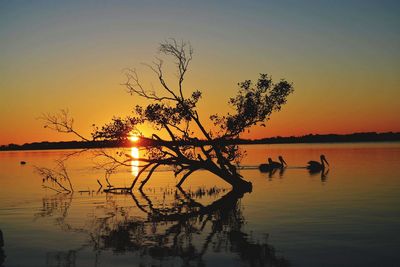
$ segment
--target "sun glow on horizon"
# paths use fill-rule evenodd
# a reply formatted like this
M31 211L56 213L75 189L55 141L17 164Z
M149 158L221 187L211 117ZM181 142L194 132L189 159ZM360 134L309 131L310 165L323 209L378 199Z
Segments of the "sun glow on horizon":
M140 137L138 135L134 134L130 134L128 138L130 141L136 143L138 140L139 142Z

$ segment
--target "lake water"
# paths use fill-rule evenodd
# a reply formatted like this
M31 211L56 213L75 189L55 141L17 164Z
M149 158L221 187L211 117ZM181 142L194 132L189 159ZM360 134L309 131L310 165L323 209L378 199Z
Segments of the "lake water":
M74 194L63 194L42 187L42 179L35 171L34 166L54 168L56 160L72 151L34 151L0 152L0 228L3 234L4 246L0 251L0 266L219 266L365 266L400 266L400 143L254 145L241 147L248 152L242 163L241 175L253 183L253 192L242 195L231 194L229 186L208 172L200 171L191 175L183 185L184 191L179 191L174 186L177 181L172 172L166 169L156 172L142 192L135 191L133 195L121 194L106 194L99 191L98 178L105 186L104 171L93 168L96 161L91 152L74 155L65 163L75 190ZM282 172L262 173L255 167L270 157L276 158L282 154L289 166ZM325 154L330 164L329 172L310 175L303 167L311 159L318 160L321 153ZM138 168L133 167L120 170L108 179L115 185L129 185ZM26 165L19 165L22 160L27 161ZM134 155L138 150L132 149Z

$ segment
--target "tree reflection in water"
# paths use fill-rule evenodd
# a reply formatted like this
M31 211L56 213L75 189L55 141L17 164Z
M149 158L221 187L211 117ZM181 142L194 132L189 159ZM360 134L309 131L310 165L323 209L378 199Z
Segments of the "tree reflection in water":
M71 194L59 194L52 198L43 198L43 208L37 217L52 217L62 230L86 233L89 237L87 242L77 249L66 252L52 253L47 254L47 260L48 266L74 266L80 250L90 246L96 253L94 266L101 262L101 251L111 251L116 254L136 253L142 266L153 265L152 261L157 260L159 264L190 266L204 266L210 262L206 258L207 253L234 254L239 266L289 266L289 262L282 257L276 255L275 249L264 240L264 242L254 241L243 229L245 219L242 214L240 200L244 194L233 191L227 193L223 190L215 188L193 192L186 192L181 187L177 190L166 192L172 199L169 204L153 203L152 198L142 191L129 195L137 207L146 215L142 218L130 215L128 210L118 206L112 195L107 195L107 204L100 207L103 215L92 215L88 222L84 222L84 227L74 227L67 222L68 212L73 198ZM199 198L206 196L216 197L225 193L226 194L207 205L201 204Z

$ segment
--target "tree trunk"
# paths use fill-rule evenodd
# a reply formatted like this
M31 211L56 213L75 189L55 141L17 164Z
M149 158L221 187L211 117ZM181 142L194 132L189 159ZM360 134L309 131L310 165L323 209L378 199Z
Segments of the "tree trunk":
M206 169L215 174L225 181L231 185L232 185L233 191L241 192L245 193L248 192L252 192L252 183L244 180L238 175L233 175L222 170L222 169L218 168L214 165L208 165Z

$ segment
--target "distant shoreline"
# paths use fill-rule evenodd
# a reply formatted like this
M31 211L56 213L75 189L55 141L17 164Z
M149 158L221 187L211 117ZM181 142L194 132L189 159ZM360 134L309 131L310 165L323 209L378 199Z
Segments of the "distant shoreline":
M287 144L310 143L346 143L369 142L387 142L400 141L400 133L386 132L387 133L366 132L361 133L343 134L312 134L301 136L280 137L280 136L275 137L251 140L252 139L234 139L221 142L218 140L214 141L225 145L234 144ZM12 144L0 146L0 151L33 150L44 150L67 149L80 149L103 148L128 147L132 147L132 142L125 140L120 141L72 141L50 142L46 141L42 142L27 143L22 145ZM143 147L150 146L161 145L163 144L153 139L142 138L134 145ZM204 140L199 140L196 144L192 143L178 142L177 145L206 145L208 142Z

